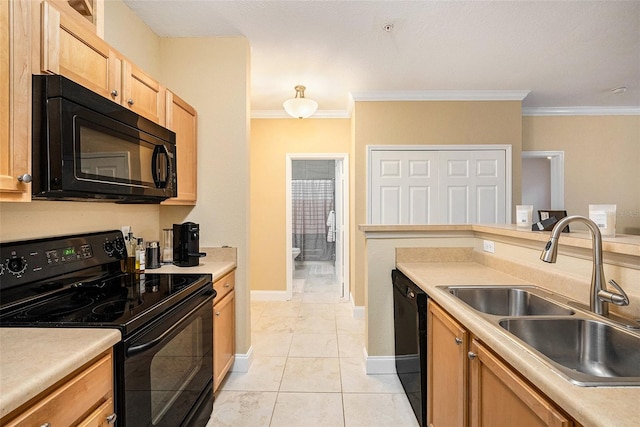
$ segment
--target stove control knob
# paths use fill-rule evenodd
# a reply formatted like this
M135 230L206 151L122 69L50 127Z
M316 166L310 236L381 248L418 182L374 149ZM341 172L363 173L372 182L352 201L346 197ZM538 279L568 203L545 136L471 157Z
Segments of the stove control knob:
M111 241L106 241L108 242L105 242L103 248L104 246L105 253L110 257L112 257L114 253L115 247L114 249L114 245Z
M17 258L12 258L7 261L7 267L9 271L14 275L18 276L22 275L25 271L27 266L27 261L22 257Z
M114 242L114 248L120 257L120 258L124 257L125 252L126 254L126 249L125 245L124 240L123 238L117 238Z

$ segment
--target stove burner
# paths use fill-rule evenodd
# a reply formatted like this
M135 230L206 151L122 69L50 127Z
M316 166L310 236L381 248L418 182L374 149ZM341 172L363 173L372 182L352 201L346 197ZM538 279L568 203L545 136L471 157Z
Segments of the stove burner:
M24 317L45 318L52 316L62 316L82 309L89 306L94 303L94 299L88 297L84 297L80 299L69 299L65 301L61 301L55 305L45 304L28 309L24 312Z
M93 308L92 313L99 316L103 316L107 318L116 318L124 314L127 303L127 299L118 299L118 300L106 302L99 305Z

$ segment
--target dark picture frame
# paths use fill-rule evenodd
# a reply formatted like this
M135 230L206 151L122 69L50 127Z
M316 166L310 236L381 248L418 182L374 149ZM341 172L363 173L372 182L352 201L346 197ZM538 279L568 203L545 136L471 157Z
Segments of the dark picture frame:
M553 217L558 221L563 218L567 216L567 210L538 210L539 222ZM563 232L570 232L568 224L564 229Z

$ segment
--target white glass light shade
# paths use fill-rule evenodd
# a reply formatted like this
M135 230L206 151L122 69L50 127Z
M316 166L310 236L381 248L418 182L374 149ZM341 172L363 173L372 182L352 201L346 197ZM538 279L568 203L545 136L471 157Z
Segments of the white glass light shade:
M316 111L318 107L318 103L313 100L305 98L295 98L287 100L283 103L283 107L288 114L295 118L306 118L312 115Z
M318 109L318 102L305 98L304 92L306 88L302 85L296 85L295 88L296 93L295 97L284 102L283 106L286 112L292 117L302 119L310 116Z

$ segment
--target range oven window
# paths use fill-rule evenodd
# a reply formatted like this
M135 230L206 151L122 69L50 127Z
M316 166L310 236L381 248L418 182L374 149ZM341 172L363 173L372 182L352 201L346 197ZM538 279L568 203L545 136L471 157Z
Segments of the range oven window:
M203 332L202 318L198 317L194 320L165 345L153 357L150 368L151 394L151 415L153 424L157 425L181 394L188 388L191 381L202 368L204 355L202 341Z

